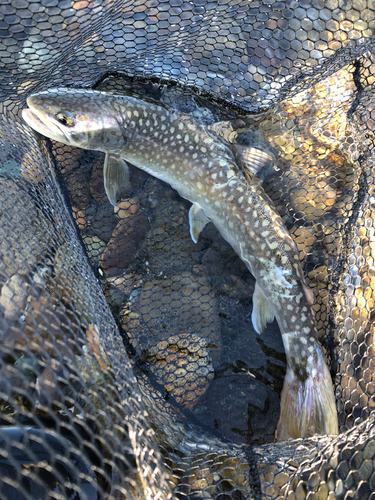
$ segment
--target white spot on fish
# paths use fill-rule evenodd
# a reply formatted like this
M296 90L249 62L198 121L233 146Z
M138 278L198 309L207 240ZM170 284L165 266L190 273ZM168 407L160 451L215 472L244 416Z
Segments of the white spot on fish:
M179 130L182 130L184 127L183 123L181 121L178 126Z

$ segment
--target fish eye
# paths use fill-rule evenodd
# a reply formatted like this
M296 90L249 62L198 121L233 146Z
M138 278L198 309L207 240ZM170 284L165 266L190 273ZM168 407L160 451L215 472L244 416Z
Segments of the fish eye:
M70 112L66 111L59 111L55 116L58 121L63 125L69 127L75 126L74 125L75 121L72 114Z

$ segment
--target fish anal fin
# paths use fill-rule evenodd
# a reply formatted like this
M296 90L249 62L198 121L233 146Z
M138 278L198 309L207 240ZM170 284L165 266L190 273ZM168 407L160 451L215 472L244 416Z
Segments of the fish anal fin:
M268 323L273 321L274 317L274 312L272 306L264 294L263 290L262 290L256 282L253 297L252 321L255 331L259 334L262 332Z
M202 207L198 203L193 203L189 211L190 234L194 243L197 243L199 235L203 229L210 221L206 215Z
M106 193L110 202L113 206L117 206L117 195L121 190L129 189L130 185L129 176L129 170L125 161L118 155L111 153L107 153L105 156L104 168L103 172L104 180L104 185Z
M319 346L315 344L318 351L318 359L307 379L301 382L292 370L288 368L281 395L281 402L280 417L277 429L277 440L282 441L291 438L298 438L309 437L317 434L321 435L338 434L338 421L332 381L330 374Z

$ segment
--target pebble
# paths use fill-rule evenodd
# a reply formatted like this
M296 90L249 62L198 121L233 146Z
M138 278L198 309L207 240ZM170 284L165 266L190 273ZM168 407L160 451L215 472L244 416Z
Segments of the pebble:
M97 265L99 265L102 253L103 253L106 247L106 243L98 237L94 236L84 235L82 239L85 245L88 257Z
M79 210L77 207L71 206L73 218L74 219L78 227L81 231L84 231L87 227L88 224L85 212L83 210Z
M25 312L25 322L24 326L19 328L15 327L10 329L4 341L5 348L25 351L25 348L36 354L43 354L47 353L55 358L60 359L64 356L71 360L74 347L79 331L79 326L73 313L63 306L59 300L46 292L41 295L37 295L33 294L28 296L27 305Z
M114 295L114 303L119 304L117 298L118 294L125 296L131 294L134 289L141 285L141 277L136 275L126 273L120 276L106 277L105 282L105 289L109 289L109 295L112 296Z
M21 174L24 179L29 182L33 184L37 184L46 181L42 175L42 171L36 162L35 154L34 150L32 153L26 152L22 159L21 168Z
M82 210L89 206L91 199L91 195L89 187L89 174L90 168L88 165L81 162L83 154L83 150L56 142L52 142L52 152L55 156L59 170L70 196L72 204L80 210Z
M108 202L104 203L95 203L85 210L88 226L86 230L86 234L92 236L98 236L102 240L108 243L117 224L118 220L113 212L113 206Z
M157 278L144 284L143 288L138 290L132 295L128 308L122 311L123 316L122 320L123 326L132 345L169 395L176 401L186 407L193 408L206 390L214 374L213 363L220 353L220 325L215 297L208 278L204 276L198 276L187 272L163 278Z
M105 156L104 153L101 153L97 161L93 164L92 169L92 174L89 183L89 187L91 195L96 202L100 203L104 203L109 202L105 191L104 184L104 178L103 174L104 160Z
M18 319L23 312L26 306L26 300L29 293L29 286L26 280L26 277L16 273L5 283L1 290L0 299L0 305L4 310L4 317L9 321L14 321Z
M126 218L119 221L106 248L103 253L101 259L101 266L108 276L114 275L122 273L129 265L133 259L138 249L139 245L143 240L151 227L149 220L144 214L136 214L131 217Z
M114 207L114 212L119 219L125 219L135 214L139 211L140 205L139 200L136 198L131 198L129 199L120 201L116 207Z
M0 254L3 264L0 269L0 275L6 279L19 272L25 274L44 260L54 243L52 238L55 233L55 229L49 219L40 213L33 200L29 194L23 181L18 181L0 178L0 210L2 234L7 236L0 237ZM18 199L17 210L14 209L14 204Z
M84 300L89 300L90 294L86 280L80 268L80 264L78 257L82 254L76 252L75 248L66 243L59 247L54 257L54 280L52 284L53 288L52 296L58 299L60 303L67 303L77 316L81 324L85 326L89 323L95 323L90 316L90 310Z

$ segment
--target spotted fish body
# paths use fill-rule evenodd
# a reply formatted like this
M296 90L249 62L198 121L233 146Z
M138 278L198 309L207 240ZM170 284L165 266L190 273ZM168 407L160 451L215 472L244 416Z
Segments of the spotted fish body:
M22 111L24 118L30 126L49 137L69 145L106 152L104 172L106 190L111 202L116 205L116 190L128 180L125 159L156 177L168 183L184 197L193 203L189 215L192 239L196 242L202 228L211 220L244 262L256 279L253 314L254 327L260 333L266 323L276 317L282 336L287 358L287 371L281 398L281 411L277 434L279 440L318 434L335 434L339 431L331 378L318 342L314 318L311 310L312 294L305 284L295 244L258 180L249 173L249 165L242 165L236 151L192 117L151 101L93 91L53 89L31 96L27 101L30 109Z

